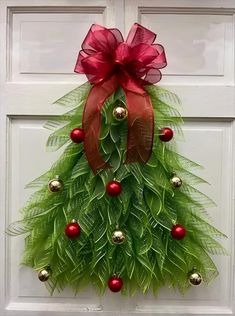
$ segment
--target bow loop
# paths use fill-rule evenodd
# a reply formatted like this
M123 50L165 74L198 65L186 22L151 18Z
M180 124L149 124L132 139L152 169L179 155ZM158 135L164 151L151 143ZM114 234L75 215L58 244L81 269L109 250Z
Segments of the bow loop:
M82 44L82 50L86 52L105 52L103 53L109 52L115 50L120 42L123 41L122 37L120 32L116 29L111 30L99 25L95 24L93 24L90 29Z
M137 45L140 43L142 43L150 45L154 42L156 38L156 34L146 28L137 23L135 23L130 30L126 41L132 47Z

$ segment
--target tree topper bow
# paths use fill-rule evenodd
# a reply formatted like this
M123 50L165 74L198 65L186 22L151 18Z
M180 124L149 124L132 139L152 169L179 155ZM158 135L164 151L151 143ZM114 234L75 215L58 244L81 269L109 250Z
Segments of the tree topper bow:
M150 98L143 86L149 84L154 84L161 80L161 73L159 70L167 65L165 54L163 46L153 43L156 37L156 34L136 23L131 28L125 42L121 33L118 29L108 29L99 25L93 24L82 44L82 49L79 53L74 72L86 74L89 81L93 86L90 91L85 104L82 123L85 134L84 145L85 153L90 166L95 174L100 169L108 168L112 167L106 162L105 162L99 151L99 137L101 125L101 109L106 99L116 91L118 87L122 88L125 94L128 113L128 131L127 142L126 163L139 162L145 163L149 160L152 150L154 130L154 117L153 110Z

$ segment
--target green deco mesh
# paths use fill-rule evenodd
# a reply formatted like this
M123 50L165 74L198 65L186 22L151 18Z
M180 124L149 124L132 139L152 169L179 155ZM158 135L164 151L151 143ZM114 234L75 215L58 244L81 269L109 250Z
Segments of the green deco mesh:
M156 294L159 288L166 285L178 289L183 293L190 287L188 280L189 272L196 267L207 284L219 274L209 254L222 254L226 252L215 239L226 236L204 220L207 215L205 209L213 205L212 201L193 186L198 184L207 182L190 171L201 166L175 152L175 140L168 143L159 140L159 129L170 125L176 135L182 135L180 127L182 120L178 112L179 100L175 94L154 85L144 87L151 97L155 119L155 136L151 159L145 164L136 163L124 165L127 135L127 120L119 122L114 119L112 114L114 107L121 103L125 104L125 98L121 88L105 102L102 111L102 128L100 136L100 151L105 160L110 162L114 168L100 171L97 175L93 174L86 159L82 144L72 143L69 136L72 129L81 126L83 109L91 85L86 83L67 94L55 103L71 108L67 113L47 122L45 127L53 131L47 142L48 149L54 151L65 145L64 153L52 166L50 170L29 184L28 188L38 188L21 211L22 220L9 225L9 233L13 235L25 234L25 248L22 264L31 267L37 271L49 266L52 273L47 285L50 291L61 290L67 286L72 287L75 293L85 286L92 284L103 294L109 278L115 273L123 279L124 285L121 292L132 295L139 289L144 293L151 289ZM64 234L65 226L76 218L81 228L81 236L73 241ZM107 195L105 189L107 183L114 179L121 182L123 190L119 196L114 198ZM182 240L174 240L171 235L171 227L178 222L187 228L187 236ZM63 191L54 194L48 190L48 181L52 179L58 174L63 182ZM126 239L122 245L112 244L112 233L117 227L124 232ZM183 180L183 185L175 190L170 183L173 172Z

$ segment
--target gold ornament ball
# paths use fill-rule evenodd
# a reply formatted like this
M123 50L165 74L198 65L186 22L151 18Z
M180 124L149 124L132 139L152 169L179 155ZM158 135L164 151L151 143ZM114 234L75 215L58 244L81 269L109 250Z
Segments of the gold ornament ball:
M125 236L123 232L119 230L117 230L113 232L112 236L112 240L114 244L123 244L125 240Z
M59 192L62 190L63 186L63 184L61 180L57 179L53 179L49 181L48 186L49 191L54 193Z
M177 176L173 176L170 181L172 185L174 188L178 188L181 187L182 183L182 180Z
M128 115L128 112L126 108L121 106L117 106L119 107L115 107L113 111L113 117L118 121L122 121L126 119Z
M46 282L49 278L50 276L50 272L48 270L44 269L40 271L39 271L38 275L38 279L42 282Z
M193 272L189 277L189 279L190 285L194 286L198 286L199 285L202 283L202 278L201 274L197 272Z

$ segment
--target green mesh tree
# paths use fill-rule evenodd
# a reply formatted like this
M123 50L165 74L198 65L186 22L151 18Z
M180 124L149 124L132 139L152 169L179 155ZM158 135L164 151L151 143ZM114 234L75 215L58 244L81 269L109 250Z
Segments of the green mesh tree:
M145 87L150 96L154 110L155 124L154 146L150 160L145 164L136 163L124 164L127 133L127 120L117 121L113 115L113 109L119 106L125 107L125 98L121 88L105 102L102 111L102 128L100 138L100 150L103 156L114 168L99 171L95 176L86 159L82 143L76 144L70 140L70 131L81 125L84 104L91 87L88 82L58 100L57 104L71 107L70 111L59 117L46 123L45 127L56 131L50 135L47 144L49 150L56 150L67 144L63 154L46 173L27 186L31 188L39 188L22 210L23 220L12 224L8 229L11 234L25 234L25 250L22 264L29 266L38 271L42 281L48 280L47 285L53 292L56 287L59 291L66 286L71 286L76 292L86 285L92 284L103 293L108 285L113 290L120 290L123 281L122 292L133 294L138 288L145 292L152 288L155 293L162 286L166 285L178 289L183 292L192 284L199 284L202 278L207 283L217 276L218 272L209 255L224 253L224 248L213 238L225 236L204 220L206 208L214 203L206 196L197 190L193 185L207 182L193 174L190 170L201 166L175 152L175 141L165 142L159 138L159 131L169 125L178 135L182 134L179 126L182 122L178 112L179 100L175 94L156 86ZM69 238L65 233L65 227L75 219L81 230L80 235L75 238ZM121 184L122 192L116 197L107 194L107 184L114 179ZM55 178L63 187L48 188L48 183ZM115 285L108 283L112 277L120 282ZM113 234L118 231L123 234L115 239ZM178 177L182 180L182 184L171 180ZM174 230L179 223L181 230ZM44 276L46 270L50 274Z
M56 150L66 145L64 152L47 173L32 182L28 187L38 188L22 211L22 220L9 226L9 234L25 234L25 249L22 263L38 271L40 280L45 281L51 292L70 286L76 292L88 284L93 284L101 293L108 287L114 292L122 291L133 295L138 288L144 293L151 289L156 293L160 287L166 285L178 289L183 293L192 285L198 285L204 280L207 284L219 273L209 255L226 253L216 239L225 236L205 220L206 208L213 205L212 201L193 186L206 182L191 171L199 165L176 152L173 131L177 137L182 135L180 127L182 120L178 112L179 100L175 94L152 84L158 82L161 78L160 69L166 66L164 47L153 43L157 35L138 24L133 24L125 43L118 29L109 29L96 25L92 26L85 39L74 71L86 74L90 82L77 88L58 100L57 104L70 107L68 112L48 122L45 127L54 130L48 139L47 146L49 150Z

